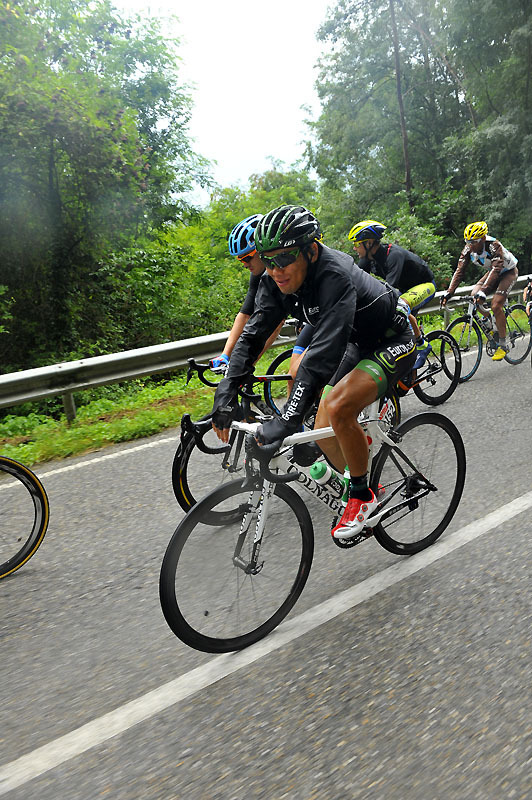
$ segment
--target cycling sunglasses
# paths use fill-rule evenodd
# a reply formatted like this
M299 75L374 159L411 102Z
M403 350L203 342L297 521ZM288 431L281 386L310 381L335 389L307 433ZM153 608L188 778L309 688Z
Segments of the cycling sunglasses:
M269 257L263 254L260 256L267 268L272 269L276 268L283 269L287 267L295 261L301 252L301 248L294 248L294 249L282 252L275 255L276 256Z
M245 264L249 264L251 261L254 255L257 253L256 249L246 255L241 257L237 257L240 262Z

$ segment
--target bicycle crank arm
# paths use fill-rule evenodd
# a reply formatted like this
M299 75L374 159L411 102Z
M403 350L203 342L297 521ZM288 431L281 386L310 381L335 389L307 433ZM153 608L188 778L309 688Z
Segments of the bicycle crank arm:
M382 521L390 517L398 511L399 511L414 504L416 508L420 500L429 494L434 489L430 488L426 488L415 495L396 504L389 508L387 507L375 512L365 522L365 526L369 528L373 528Z

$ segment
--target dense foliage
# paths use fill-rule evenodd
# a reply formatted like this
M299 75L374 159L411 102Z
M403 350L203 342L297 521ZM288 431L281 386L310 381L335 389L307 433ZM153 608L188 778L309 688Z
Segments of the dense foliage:
M398 240L410 213L415 215L418 225L440 238L442 266L454 262L466 222L486 218L493 234L501 238L529 270L532 247L532 7L527 0L361 0L339 0L320 30L320 38L330 46L330 52L322 58L318 88L324 110L312 127L317 140L309 150L310 159L320 178L324 220L339 241L352 221L370 216L398 228ZM423 233L417 249L423 254ZM405 130L401 126L401 108L404 114ZM395 61L395 46L401 56ZM453 255L451 262L445 254L450 251Z
M0 242L1 249L0 284L9 286L9 293L0 296L0 321L11 333L2 337L3 362L17 367L45 361L88 346L113 347L115 342L86 320L99 315L98 305L108 273L100 269L111 249L125 249L169 220L177 220L189 211L181 197L194 181L205 182L205 163L191 151L186 132L191 102L178 81L176 44L163 38L158 21L120 19L106 0L97 0L89 5L81 0L24 0L0 6ZM112 281L122 280L117 271Z

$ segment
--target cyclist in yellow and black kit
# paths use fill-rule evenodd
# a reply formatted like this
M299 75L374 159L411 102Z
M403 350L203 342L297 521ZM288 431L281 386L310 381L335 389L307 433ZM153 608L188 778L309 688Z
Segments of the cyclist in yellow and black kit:
M422 367L431 349L430 344L425 341L415 318L415 313L433 297L436 291L433 274L427 263L415 254L396 244L381 243L386 226L376 220L364 220L352 226L348 238L354 243L354 247L360 258L358 266L365 271L377 275L399 291L403 300L407 303L411 311L409 319L416 339L417 357L414 368Z
M491 305L499 338L497 349L492 357L493 361L501 361L509 350L506 338L506 319L503 308L506 299L518 276L516 257L495 238L488 236L488 225L484 220L468 224L464 231L465 245L460 255L457 267L446 292L441 301L443 307L452 295L462 279L466 266L470 261L483 267L485 273L473 288L472 294L477 301L478 309L487 319L491 319L488 309L484 309L487 293L494 292Z

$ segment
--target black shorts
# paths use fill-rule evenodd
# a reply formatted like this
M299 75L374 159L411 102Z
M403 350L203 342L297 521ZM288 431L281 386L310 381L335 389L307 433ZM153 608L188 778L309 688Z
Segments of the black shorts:
M355 343L349 343L341 362L329 385L334 386L346 375L355 369L362 370L372 377L377 386L378 397L384 396L387 392L389 386L395 386L397 382L410 372L415 362L417 353L413 333L410 327L405 331L384 340L373 350L364 352Z

